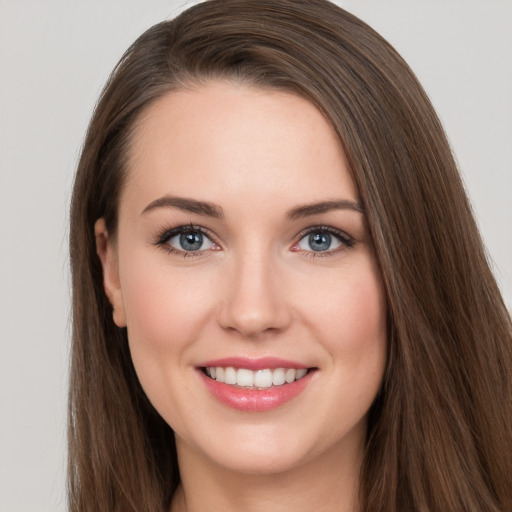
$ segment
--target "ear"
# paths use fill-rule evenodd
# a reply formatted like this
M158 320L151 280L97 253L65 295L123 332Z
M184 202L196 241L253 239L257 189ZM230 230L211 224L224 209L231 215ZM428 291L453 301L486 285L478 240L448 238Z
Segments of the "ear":
M95 224L95 228L96 250L102 265L103 273L103 283L106 294L113 308L113 320L118 327L126 327L126 319L119 277L117 251L114 241L109 237L104 218L99 218Z

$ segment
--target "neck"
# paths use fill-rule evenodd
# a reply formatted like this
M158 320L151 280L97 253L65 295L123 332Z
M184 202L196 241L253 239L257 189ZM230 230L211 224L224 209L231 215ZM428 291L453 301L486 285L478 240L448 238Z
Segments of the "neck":
M254 474L237 472L216 464L210 459L204 457L185 444L177 442L180 466L181 482L173 500L171 512L201 512L205 510L228 512L272 510L272 512L328 512L356 512L362 447L348 451L334 448L323 454L291 469L277 473L269 472Z

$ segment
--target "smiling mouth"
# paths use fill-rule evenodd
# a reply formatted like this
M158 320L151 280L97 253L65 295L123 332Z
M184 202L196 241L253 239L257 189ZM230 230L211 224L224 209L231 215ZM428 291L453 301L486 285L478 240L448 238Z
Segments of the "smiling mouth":
M263 369L254 371L246 368L240 368L216 366L202 367L202 371L211 379L231 386L240 388L261 390L293 383L301 379L310 372L315 370L315 368L287 368Z

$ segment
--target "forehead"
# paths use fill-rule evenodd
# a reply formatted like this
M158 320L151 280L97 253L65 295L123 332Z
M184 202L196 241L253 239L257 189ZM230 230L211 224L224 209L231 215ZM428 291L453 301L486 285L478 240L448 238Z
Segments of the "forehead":
M135 126L128 159L128 175L122 201L143 205L164 194L179 195L219 203L236 199L270 202L274 201L302 203L333 198L357 199L357 193L346 162L345 156L333 128L314 105L303 98L291 93L223 82L212 83L171 92L150 106L143 114Z

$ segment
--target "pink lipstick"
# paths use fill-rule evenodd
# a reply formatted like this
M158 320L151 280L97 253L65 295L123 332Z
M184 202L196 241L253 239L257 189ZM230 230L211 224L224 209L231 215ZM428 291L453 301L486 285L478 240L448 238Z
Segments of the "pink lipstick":
M203 363L197 367L200 376L208 391L220 402L234 409L250 412L262 412L277 408L291 400L301 393L309 383L316 368L312 368L296 362L277 358L269 357L257 359L241 358L236 357L212 360Z

